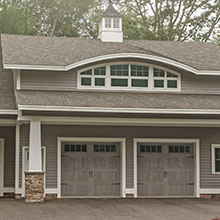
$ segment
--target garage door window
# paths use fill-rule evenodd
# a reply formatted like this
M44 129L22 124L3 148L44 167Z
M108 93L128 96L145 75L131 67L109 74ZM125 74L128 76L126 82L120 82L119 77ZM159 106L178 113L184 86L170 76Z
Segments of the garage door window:
M116 145L94 145L94 152L116 152Z
M160 145L151 145L153 146L149 145L141 145L140 148L140 152L142 153L146 152L147 153L161 153L162 151L162 146Z
M169 153L190 153L190 146L169 146Z
M74 145L76 144L65 144L64 147L64 152L87 152L87 145L82 145L78 144Z

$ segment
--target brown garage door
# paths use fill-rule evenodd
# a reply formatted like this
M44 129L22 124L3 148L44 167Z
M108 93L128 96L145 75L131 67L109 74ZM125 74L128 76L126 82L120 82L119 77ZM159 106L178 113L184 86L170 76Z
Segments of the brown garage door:
M138 144L138 196L165 196L170 197L174 196L178 197L183 196L183 197L194 196L194 149L193 145L187 144L147 144Z
M89 196L94 197L98 196L111 197L116 197L120 196L120 145L115 143L62 143L62 155L61 188L61 196Z

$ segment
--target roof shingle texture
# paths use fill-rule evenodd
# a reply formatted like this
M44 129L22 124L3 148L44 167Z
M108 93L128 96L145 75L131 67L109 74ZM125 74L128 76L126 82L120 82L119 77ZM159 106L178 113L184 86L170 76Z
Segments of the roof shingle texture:
M5 109L10 110L17 110L15 97L14 90L13 74L11 71L5 70L3 69L2 62L2 55L1 46L0 49L0 109L3 110Z
M105 92L101 93L99 92L77 91L68 92L54 91L17 91L17 99L19 105L41 105L46 106L87 107L95 107L118 108L144 108L167 109L220 109L220 96L206 95L199 95L177 94L171 94L137 93L133 93Z
M97 40L75 38L55 37L29 36L9 35L2 35L1 40L3 51L3 64L30 65L61 66L70 65L83 60L109 54L128 53L137 53L169 58L187 65L199 70L207 70L220 71L220 47L213 43L183 42L152 41L137 41L133 40L125 41L122 43L108 43Z
M109 4L106 10L103 14L103 17L122 17L122 15L113 7L112 3L109 3Z

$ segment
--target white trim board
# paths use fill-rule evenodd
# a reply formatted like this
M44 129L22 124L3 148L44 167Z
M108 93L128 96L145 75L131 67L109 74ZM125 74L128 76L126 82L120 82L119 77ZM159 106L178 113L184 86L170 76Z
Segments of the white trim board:
M61 176L62 170L61 161L61 157L62 153L61 152L62 142L107 142L105 143L112 142L120 142L121 144L121 156L120 154L121 162L121 187L121 197L124 198L126 197L125 191L126 185L126 139L124 138L102 138L80 137L58 137L57 140L57 178L58 194L58 198L61 198Z
M212 189L206 188L208 189L204 188L202 189L200 189L200 194L220 194L220 188L218 189Z
M18 194L19 192L19 165L20 167L19 163L20 161L19 155L20 156L19 152L20 150L20 125L18 122L16 125L16 135L15 133L16 137L14 138L16 138L15 142L16 146L15 153L15 194Z
M220 110L218 109L171 109L141 108L121 108L113 107L115 108L107 107L82 107L62 106L52 106L32 105L18 105L19 110L24 110L45 111L54 111L75 112L96 112L117 113L142 113L163 114L220 114Z
M143 54L139 53L119 53L115 54L111 54L99 56L92 58L91 58L76 62L73 64L68 65L64 66L58 66L38 65L29 65L9 64L4 64L4 69L33 70L41 70L62 71L66 71L70 70L74 68L78 68L78 67L96 62L103 61L111 59L130 58L135 58L144 59L148 60L155 61L166 64L183 69L184 70L189 71L197 75L220 75L220 71L216 70L199 70L183 63L175 61L171 59L159 56Z
M2 197L4 193L4 139L0 139L0 197Z
M133 153L134 173L134 197L137 198L137 171L137 147L138 143L174 143L195 144L195 167L194 165L195 173L194 171L195 178L194 180L195 182L194 197L199 198L200 198L200 143L199 139L171 139L153 138L134 138L133 143L134 147L133 148Z
M171 126L175 127L179 126L184 127L220 127L220 120L216 119L170 119L160 118L162 119L154 118L118 118L96 117L64 117L42 116L19 116L17 121L24 123L28 123L33 120L37 120L41 121L41 124L60 125L101 125L108 126L106 125L119 126Z
M0 110L0 115L17 115L18 113L18 111L16 110L4 109L6 110Z

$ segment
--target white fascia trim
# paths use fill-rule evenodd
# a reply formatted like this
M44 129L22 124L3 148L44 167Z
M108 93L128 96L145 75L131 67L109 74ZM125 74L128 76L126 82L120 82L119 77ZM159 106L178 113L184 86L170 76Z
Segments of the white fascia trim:
M162 63L171 65L191 72L197 75L220 75L220 71L204 70L198 70L182 63L180 62L174 61L174 60L158 56L144 54L138 53L119 53L117 54L113 54L105 55L87 59L65 66L57 66L37 65L26 65L8 64L4 64L4 68L6 69L35 70L41 70L62 71L67 71L81 66L100 61L104 61L109 59L128 58L137 58L144 59L161 62Z
M16 110L10 110L4 109L6 110L0 110L0 115L17 115L18 113L18 111Z
M121 113L144 113L163 114L220 114L220 110L218 109L165 109L145 108L118 108L98 107L81 107L61 106L50 106L30 105L18 105L19 110L28 110L33 111L31 110L38 111L54 111L75 112L92 112Z
M19 116L18 121L22 123L29 123L30 121L37 120L41 121L41 124L60 125L103 125L126 126L176 126L189 127L187 126L196 127L220 127L220 120L218 119L177 119L155 118L119 118L97 117L67 117L33 116Z
M0 126L15 126L16 125L17 121L13 119L0 119Z

